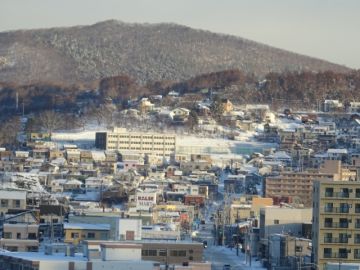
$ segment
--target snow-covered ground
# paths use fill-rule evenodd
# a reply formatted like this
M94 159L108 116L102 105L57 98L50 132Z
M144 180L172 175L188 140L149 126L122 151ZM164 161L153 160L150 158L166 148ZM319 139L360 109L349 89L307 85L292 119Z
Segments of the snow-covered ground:
M232 269L241 269L245 270L256 269L267 269L263 267L262 268L261 262L252 257L251 264L251 266L250 267L250 262L245 260L245 254L240 251L239 252L239 256L236 255L236 249L234 248L231 249L226 247L220 246L213 246L209 248L212 250L210 251L219 254L227 258L228 262L232 267Z
M271 143L265 143L254 141L252 132L248 134L244 133L243 140L231 140L224 138L212 138L189 135L177 134L177 153L190 154L195 153L193 154L203 153L220 156L223 158L241 158L242 155L247 155L256 152L262 152L264 148L272 148L277 146ZM106 131L104 130L89 130L91 131L71 132L54 132L52 136L52 140L60 144L60 145L70 143L76 144L81 148L94 148L95 142L95 133L98 131Z

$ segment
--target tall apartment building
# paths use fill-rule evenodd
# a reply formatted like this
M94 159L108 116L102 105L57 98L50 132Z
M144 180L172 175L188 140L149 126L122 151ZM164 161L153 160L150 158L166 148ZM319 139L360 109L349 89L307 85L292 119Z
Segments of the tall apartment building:
M152 133L130 132L123 128L114 128L112 132L96 132L96 138L95 143L96 147L100 149L111 150L117 150L121 152L133 152L141 154L146 154L150 156L163 157L170 158L170 155L174 153L176 149L176 136L168 134Z
M355 181L315 181L313 188L313 227L312 231L314 263L318 265L318 269L329 269L325 267L328 263L339 265L339 269L349 263L360 263L360 183Z
M306 206L312 206L312 200L313 180L322 180L326 181L328 180L341 181L356 180L356 170L350 170L342 166L341 161L337 160L326 160L321 166L319 171L297 172L284 172L277 176L267 177L265 181L265 193L266 197L273 197L280 196L291 197L294 202L298 201Z
M293 202L297 201L305 206L311 206L312 202L313 179L329 180L333 180L333 174L323 174L315 172L284 172L277 176L267 177L265 181L265 196L272 198L278 196L291 197Z

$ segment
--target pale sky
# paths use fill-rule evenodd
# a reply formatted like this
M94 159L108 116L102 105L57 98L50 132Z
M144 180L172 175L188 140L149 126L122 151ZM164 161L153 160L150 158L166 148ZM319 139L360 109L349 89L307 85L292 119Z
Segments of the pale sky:
M360 69L360 0L198 0L0 0L0 31L19 29L42 28L61 26L86 25L109 19L117 19L125 22L150 23L171 22L189 26L195 28L209 30L215 32L231 34L295 52L323 59L350 67Z

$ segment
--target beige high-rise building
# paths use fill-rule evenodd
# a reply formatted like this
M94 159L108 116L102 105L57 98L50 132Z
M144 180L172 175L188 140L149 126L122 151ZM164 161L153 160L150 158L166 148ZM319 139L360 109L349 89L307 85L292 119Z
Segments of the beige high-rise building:
M360 263L360 183L355 181L314 181L313 192L313 230L312 234L314 261L319 267L318 269L326 269L326 263L337 264L344 267L346 263Z
M97 148L108 150L117 150L121 152L132 152L152 156L170 158L170 155L174 153L176 149L176 136L171 134L149 133L134 132L130 132L123 128L114 128L112 132L97 132L95 144Z
M356 170L351 170L342 166L341 161L335 160L326 160L320 167L319 171L295 172L282 172L280 175L266 178L265 187L265 193L266 197L274 197L278 196L291 197L294 203L298 202L303 204L307 207L312 205L312 197L313 181L318 180L327 181L325 180L344 181L355 180L357 176Z

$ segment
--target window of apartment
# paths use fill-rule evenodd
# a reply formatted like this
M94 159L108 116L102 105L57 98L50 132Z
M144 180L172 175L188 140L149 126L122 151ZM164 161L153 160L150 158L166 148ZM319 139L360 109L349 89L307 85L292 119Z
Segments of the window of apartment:
M348 224L349 222L347 218L340 218L339 221L340 228L348 228Z
M142 256L157 256L157 250L142 250Z
M303 248L302 246L296 246L295 248L295 252L302 252Z
M342 258L348 258L348 250L345 248L339 248L339 253L338 255L340 255L337 257Z
M28 246L27 249L28 252L37 252L38 251L38 247L36 246Z
M324 253L323 257L326 258L331 258L332 252L332 248L324 248Z
M360 249L354 249L354 259L360 259Z
M360 228L360 219L356 218L358 219L355 219L355 228Z
M4 199L1 199L1 207L5 207L4 208L8 207L8 200Z
M333 222L332 218L325 218L324 223L324 227L332 227L332 222Z
M354 243L358 243L356 244L360 243L360 234L355 234L354 237Z
M325 233L324 236L324 243L331 243L332 241L332 233Z
M346 233L339 233L339 243L348 243L348 234Z
M324 211L327 212L332 212L333 210L333 203L325 203L325 206Z
M13 207L16 208L20 208L20 200L14 200L13 203Z
M17 233L16 236L17 239L21 239L21 233Z
M186 250L171 250L170 252L170 256L179 257L186 257Z
M358 187L355 191L355 194L356 198L360 198L360 190Z
M340 210L339 208L340 212L341 213L348 213L349 211L349 204L347 203L340 203Z
M37 239L37 237L36 233L28 233L28 239Z
M87 238L90 239L94 239L95 237L95 233L91 232L88 232L87 234Z
M340 193L340 197L345 198L349 198L349 189L347 188L342 188Z
M5 249L12 252L17 252L18 251L18 247L16 246L8 246L3 248Z
M325 188L325 197L333 197L333 188Z
M71 233L71 237L72 239L76 239L79 238L79 233Z
M279 224L279 220L275 219L277 220L274 220L274 224Z
M5 239L12 239L12 233L10 232L5 232L3 236Z
M167 250L165 249L160 249L159 252L159 256L167 256Z
M360 204L355 204L355 213L360 213Z

